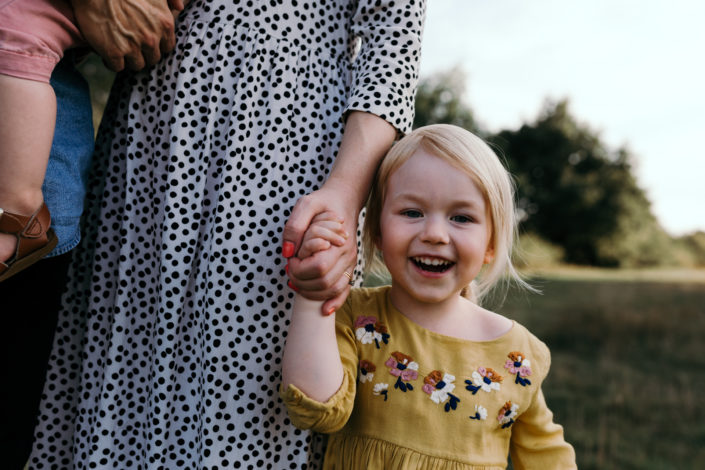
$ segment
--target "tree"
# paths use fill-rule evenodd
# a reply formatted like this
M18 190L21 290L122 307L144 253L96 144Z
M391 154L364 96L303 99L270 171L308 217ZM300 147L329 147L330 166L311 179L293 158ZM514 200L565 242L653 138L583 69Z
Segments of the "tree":
M523 125L518 131L505 130L490 138L505 154L510 172L515 175L518 185L518 201L524 230L535 233L564 248L566 261L571 263L604 266L630 266L662 264L670 245L670 239L661 228L652 213L647 197L634 178L631 165L632 156L625 148L612 152L601 142L599 135L580 123L570 114L568 100L547 103L535 123Z
M519 130L505 130L490 136L481 129L471 108L465 103L466 75L460 67L422 79L417 93L415 127L436 123L448 123L463 127L487 139L506 160L506 165L517 181L517 197L523 231L539 236L560 249L566 262L586 265L609 266L648 266L677 262L678 257L693 259L688 253L701 246L692 239L685 239L679 243L680 254L674 256L675 243L660 226L652 212L649 200L637 183L632 170L633 155L625 148L611 150L601 140L599 134L577 121L571 114L568 100L555 102L547 101L535 122L524 124Z
M415 111L414 128L437 123L454 124L475 133L479 133L472 109L464 102L466 87L466 74L459 66L447 71L438 73L424 79L419 82L415 103Z

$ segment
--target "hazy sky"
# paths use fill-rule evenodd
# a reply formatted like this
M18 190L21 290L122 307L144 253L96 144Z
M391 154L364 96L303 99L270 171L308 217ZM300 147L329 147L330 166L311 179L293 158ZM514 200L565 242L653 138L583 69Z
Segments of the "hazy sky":
M468 76L468 103L484 127L492 131L504 128L516 129L523 121L534 121L546 98L570 98L572 114L599 134L611 149L626 145L634 155L637 179L653 204L653 211L667 232L677 235L705 229L705 27L705 1L697 0L429 0L421 70L422 77L460 64Z

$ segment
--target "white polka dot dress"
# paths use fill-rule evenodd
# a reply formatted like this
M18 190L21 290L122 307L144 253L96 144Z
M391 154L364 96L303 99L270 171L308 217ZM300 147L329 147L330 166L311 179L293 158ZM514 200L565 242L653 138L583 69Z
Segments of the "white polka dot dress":
M280 247L282 230L295 200L323 184L336 155L347 110L365 110L383 117L403 132L411 128L425 1L282 1L194 0L177 24L177 50L150 71L118 77L98 138L87 204L87 225L82 246L78 249L55 338L30 469L154 469L319 468L324 439L293 428L278 397L280 362L293 294L287 287Z

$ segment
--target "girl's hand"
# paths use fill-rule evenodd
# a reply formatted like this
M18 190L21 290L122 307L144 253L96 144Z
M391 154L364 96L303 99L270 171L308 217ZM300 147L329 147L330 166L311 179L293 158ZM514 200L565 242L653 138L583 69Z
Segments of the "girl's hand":
M329 249L332 245L340 247L344 245L348 237L344 227L344 219L329 211L317 215L312 221L305 233L297 254L298 259L304 259L318 252Z

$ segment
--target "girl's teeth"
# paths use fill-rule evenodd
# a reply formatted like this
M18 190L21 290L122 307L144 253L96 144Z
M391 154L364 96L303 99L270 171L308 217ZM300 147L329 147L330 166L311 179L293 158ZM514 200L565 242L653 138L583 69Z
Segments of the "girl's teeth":
M444 265L449 264L449 261L439 259L435 258L415 258L416 261L420 263L433 266Z

